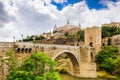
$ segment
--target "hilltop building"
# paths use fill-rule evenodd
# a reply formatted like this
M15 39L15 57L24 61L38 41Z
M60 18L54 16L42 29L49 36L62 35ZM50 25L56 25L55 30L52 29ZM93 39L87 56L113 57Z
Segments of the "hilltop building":
M64 38L65 34L66 33L70 34L74 34L80 30L81 30L80 25L79 23L79 26L75 26L70 24L69 20L67 20L66 24L64 26L58 27L57 27L56 23L53 30L53 34L52 32L50 33L44 33L43 36L47 39L51 39L49 38L54 37L56 39L60 38Z
M71 25L66 24L68 25L65 25L56 29L56 31L54 31L54 38L56 38L56 39L65 35L65 33L74 34L80 30L81 30L80 27Z
M50 39L53 35L53 33L51 32L47 32L49 33L44 33L40 35L42 36L46 39Z
M55 40L56 39L62 37L64 37L65 33L72 34L74 34L80 30L82 29L78 26L75 26L70 24L69 20L67 20L66 24L64 26L60 27L58 27L55 25L53 32Z
M120 28L120 22L112 22L108 24L104 24L101 26L108 26L112 27L115 26Z

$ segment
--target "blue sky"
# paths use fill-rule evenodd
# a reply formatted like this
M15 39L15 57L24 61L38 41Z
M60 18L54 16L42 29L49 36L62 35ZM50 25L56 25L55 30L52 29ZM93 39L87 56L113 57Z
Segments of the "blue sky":
M48 32L52 31L55 25L58 27L64 26L66 24L66 20L69 19L71 25L73 25L78 26L79 22L81 24L81 28L85 29L87 27L98 26L99 28L102 24L107 23L116 22L120 22L120 16L115 14L117 14L120 13L120 0L0 0L0 41L13 41L13 36L17 37L15 38L17 39L21 39L21 34L25 35L23 37L31 35L38 35L43 33L44 32Z
M67 2L61 3L57 3L53 0L52 0L51 4L55 5L59 11L60 10L61 10L65 7L69 5L71 5L71 6L76 3L80 2L82 0L67 0Z
M99 10L100 9L107 8L107 6L106 6L101 3L100 4L101 0L85 0L87 5L89 8L90 9L95 9ZM51 3L56 6L58 10L61 10L65 7L69 5L71 5L71 6L79 2L84 1L82 0L67 0L67 2L62 3L58 3L53 0L52 1ZM116 2L118 0L108 0L111 1Z

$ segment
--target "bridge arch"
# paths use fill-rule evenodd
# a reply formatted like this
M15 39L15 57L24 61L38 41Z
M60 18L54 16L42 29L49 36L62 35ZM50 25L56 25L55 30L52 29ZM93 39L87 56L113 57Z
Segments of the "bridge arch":
M60 56L62 54L66 54L70 59L73 65L73 73L69 73L72 74L74 75L72 76L76 75L75 76L80 74L80 69L79 71L80 66L79 68L80 64L79 66L79 61L77 57L74 52L73 52L69 50L64 50L62 51L57 53L53 58L54 61L58 56Z
M79 62L77 57L74 52L73 52L69 50L64 50L62 51L57 53L53 58L54 61L59 55L60 55L64 53L68 55L71 60L71 61L75 61L72 63L75 64L79 65Z

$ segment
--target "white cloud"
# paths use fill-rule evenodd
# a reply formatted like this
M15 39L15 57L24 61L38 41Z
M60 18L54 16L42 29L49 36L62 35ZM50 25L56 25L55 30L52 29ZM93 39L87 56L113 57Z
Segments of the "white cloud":
M44 0L44 1L47 5L51 3L52 0Z
M5 7L1 1L0 3L0 27L3 27L6 22L7 24L10 20L10 17L6 11L5 11L4 7Z
M67 2L67 0L53 0L57 3L62 3Z
M69 19L71 24L76 25L80 22L82 27L86 27L96 25L94 26L99 26L104 23L108 23L112 21L116 22L120 22L120 16L118 15L120 11L120 1L118 2L105 1L107 2L103 5L105 5L109 7L106 9L96 10L94 9L90 10L86 4L86 2L84 1L77 3L72 6L67 6L62 10L61 11L57 10L56 6L55 6L51 4L51 0L44 0L46 1L40 0L5 0L2 2L4 5L4 9L6 13L7 14L9 15L8 18L10 17L10 19L9 23L5 23L4 27L0 28L0 41L13 41L13 37L14 35L17 39L21 39L21 34L25 35L23 36L38 34L52 30L55 24L57 24L57 26L61 26L65 25L66 18L67 19ZM56 2L62 3L68 1L66 0L56 0ZM46 4L48 5L44 5L44 2L48 3ZM0 15L2 15L1 12Z
M106 9L96 10L94 9L90 10L84 1L83 2L74 4L73 7L69 6L68 6L62 10L62 14L64 15L72 21L72 23L77 25L79 21L83 27L94 26L100 26L105 23L110 23L112 21L114 22L115 21L119 22L120 20L120 16L115 14L118 14L120 11L120 2L115 2L117 3L110 2L106 3L106 7L107 6L109 7ZM110 5L112 6L109 6Z

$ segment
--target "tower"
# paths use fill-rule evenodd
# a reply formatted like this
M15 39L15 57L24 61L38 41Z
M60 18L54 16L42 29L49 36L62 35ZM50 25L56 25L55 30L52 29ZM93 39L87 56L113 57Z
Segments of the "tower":
M80 21L78 25L80 28L81 26Z
M87 28L85 31L85 45L88 46L95 48L95 53L98 53L101 49L101 28L97 27L93 27L91 28Z
M66 24L69 25L70 23L68 18Z
M53 32L57 31L57 28L56 23L53 30Z

